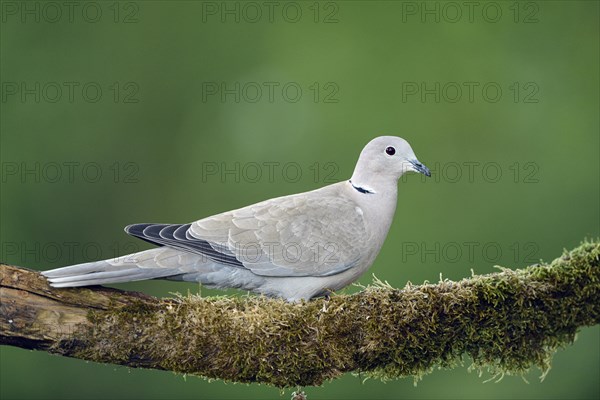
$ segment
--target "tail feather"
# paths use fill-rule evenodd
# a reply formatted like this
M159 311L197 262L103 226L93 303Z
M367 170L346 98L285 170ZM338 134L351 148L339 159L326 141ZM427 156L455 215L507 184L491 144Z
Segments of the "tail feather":
M76 276L80 280L75 280L67 282L56 282L55 280L51 280L51 285L58 288L69 287L75 287L96 285L129 282L152 279L174 276L172 271L158 270L136 270L139 272L130 273L117 277L93 277L88 278L88 275Z
M112 271L99 272L95 272L84 274L72 275L60 277L51 278L51 283L66 283L79 281L83 279L88 280L94 280L110 278L118 278L125 277L137 274L140 272L140 268L128 268Z
M105 272L110 271L119 270L123 268L123 266L118 264L112 264L106 261L98 261L59 268L41 272L45 277L53 279L55 278L70 277L70 276L88 274L98 272Z
M181 256L170 249L158 248L111 260L107 260L87 263L64 267L42 272L53 287L71 287L127 282L176 276L182 273L181 269L182 265L178 262Z
M208 260L202 256L164 246L159 248L148 250L118 258L75 265L42 272L53 287L62 288L118 283L162 278L182 281L199 282L210 287L221 288L234 287L254 290L264 284L264 279L253 274L250 270L221 264Z

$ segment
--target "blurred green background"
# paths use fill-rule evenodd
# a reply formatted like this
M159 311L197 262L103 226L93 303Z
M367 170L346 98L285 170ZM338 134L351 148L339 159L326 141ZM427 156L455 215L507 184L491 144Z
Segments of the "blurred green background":
M361 148L373 137L383 134L399 135L410 141L419 159L434 171L430 180L414 175L401 179L398 211L382 253L360 283L372 283L371 273L397 287L445 277L453 279L494 271L493 265L519 268L542 259L549 261L587 237L599 236L599 3L595 1L479 2L469 7L463 3L370 1L288 2L101 1L61 3L2 1L1 54L1 260L40 270L133 252L151 247L126 236L121 227L136 222L186 222L276 196L309 190L350 176ZM216 399L287 398L290 392L257 385L234 385L160 372L101 365L3 346L1 350L0 395L3 399L184 398ZM539 382L540 371L534 369L525 378L507 377L497 384L464 368L432 372L414 388L412 378L385 383L349 376L306 390L311 399L391 398L553 399L600 398L600 326L582 329L575 344L558 352L545 382ZM198 291L198 285L157 281L115 285L160 296ZM224 293L202 289L203 296Z

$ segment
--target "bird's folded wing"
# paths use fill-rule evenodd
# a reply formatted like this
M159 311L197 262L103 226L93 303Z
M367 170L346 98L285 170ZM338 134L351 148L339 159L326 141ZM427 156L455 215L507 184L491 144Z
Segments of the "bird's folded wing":
M268 200L251 206L209 217L186 225L146 224L131 225L125 229L128 233L154 243L198 254L218 263L249 269L255 274L265 276L326 276L336 274L354 266L368 249L368 234L362 212L353 201L339 196L314 196L303 194Z

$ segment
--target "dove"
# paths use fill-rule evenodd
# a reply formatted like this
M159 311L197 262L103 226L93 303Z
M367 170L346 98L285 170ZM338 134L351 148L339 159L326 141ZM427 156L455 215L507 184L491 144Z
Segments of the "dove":
M328 295L356 281L373 263L382 247L394 217L397 204L398 180L405 172L417 172L431 177L429 169L418 160L408 142L400 137L383 136L372 139L363 149L350 179L307 192L275 198L185 224L169 224L145 223L129 225L124 229L128 234L159 246L155 248L114 259L85 263L41 272L53 287L62 288L126 282L153 279L166 279L200 283L205 287L223 289L234 288L295 302Z

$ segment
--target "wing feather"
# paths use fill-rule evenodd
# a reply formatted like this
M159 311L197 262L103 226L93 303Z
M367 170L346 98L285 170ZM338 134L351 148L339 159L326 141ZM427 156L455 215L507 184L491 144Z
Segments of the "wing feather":
M202 255L214 261L225 265L248 269L257 275L268 276L328 276L342 272L355 265L368 250L367 246L369 235L362 213L355 202L336 193L326 196L316 191L269 200L240 209L216 215L188 224L139 224L128 226L125 232L150 242Z

